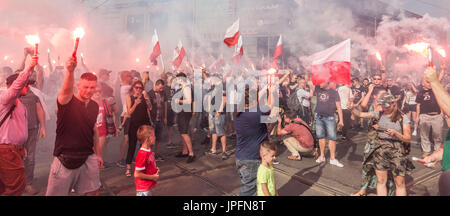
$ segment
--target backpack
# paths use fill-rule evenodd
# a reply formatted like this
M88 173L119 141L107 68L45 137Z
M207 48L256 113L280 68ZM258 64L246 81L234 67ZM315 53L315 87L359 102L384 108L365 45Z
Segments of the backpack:
M309 128L310 127L306 125L301 122L293 120L290 122L293 123L303 126L308 129L308 130L312 136L314 141L314 148L319 148L318 140L316 136L315 131L314 132Z
M296 91L288 97L287 105L289 109L290 110L296 112L297 114L299 110L302 109L302 105L300 100L299 102L297 95Z

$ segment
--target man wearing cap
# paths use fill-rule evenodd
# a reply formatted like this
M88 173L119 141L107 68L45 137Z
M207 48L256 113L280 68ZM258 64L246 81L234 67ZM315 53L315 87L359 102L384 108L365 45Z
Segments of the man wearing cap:
M25 95L28 90L28 78L31 73L32 68L37 65L38 57L34 55L28 68L20 73L9 76L6 81L8 89L0 92L0 196L20 196L24 190L26 185L25 178L25 168L23 163L26 153L24 148L28 135L27 119L26 108L19 99L19 97Z
M422 157L426 157L433 153L432 144L429 134L431 129L433 139L434 147L434 151L438 151L443 143L442 129L443 127L443 118L441 114L441 110L438 104L435 96L433 92L429 83L423 80L422 85L419 89L419 92L416 97L416 104L417 102L416 112L419 117L419 130L420 134L421 146L423 153Z

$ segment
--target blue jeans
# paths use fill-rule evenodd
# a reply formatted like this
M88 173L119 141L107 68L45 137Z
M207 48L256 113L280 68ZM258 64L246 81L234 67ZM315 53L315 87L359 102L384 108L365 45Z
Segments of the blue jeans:
M238 172L238 174L241 180L240 196L256 196L257 194L257 172L260 164L261 164L260 160L242 160L236 159L236 164Z
M329 139L327 140L332 140L336 141L337 139L337 134L336 121L334 116L327 117L319 115L320 114L315 113L315 121L316 131L316 135L318 139L322 139L326 137Z

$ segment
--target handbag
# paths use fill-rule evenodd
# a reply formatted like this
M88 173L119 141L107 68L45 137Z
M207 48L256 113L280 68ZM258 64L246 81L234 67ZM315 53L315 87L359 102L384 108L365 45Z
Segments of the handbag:
M112 117L111 111L109 105L106 101L107 100L103 100L103 104L105 111L105 119L107 134L112 134L113 136L116 132L116 128L114 122L113 115Z

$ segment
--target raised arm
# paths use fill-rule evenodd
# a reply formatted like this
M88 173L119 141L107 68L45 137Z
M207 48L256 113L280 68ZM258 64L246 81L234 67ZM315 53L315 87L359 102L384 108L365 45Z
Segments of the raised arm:
M24 48L24 55L16 71L20 71L19 72L24 70L25 69L25 65L27 57L30 53L31 56L33 53L33 51L32 50L28 48Z
M445 61L443 64L442 62L441 69L439 76L439 82L442 82L443 78L444 78L446 70L446 66Z
M373 84L369 85L368 91L366 95L364 97L362 101L360 106L364 109L367 109L368 107L368 105L370 98L372 95L373 90L375 86L376 85Z
M53 65L51 61L50 52L48 52L48 66L51 73L55 72L54 71Z
M64 105L70 102L71 99L74 94L73 90L74 84L74 71L77 65L77 59L72 57L70 57L68 61L66 63L66 74L65 74L62 87L57 99L59 104Z
M10 104L12 103L18 98L21 91L27 83L28 81L27 77L28 78L31 72L32 68L36 65L38 61L38 57L37 56L33 56L29 66L25 71L21 71L16 79L7 90L2 92L0 95L0 103L5 104Z

